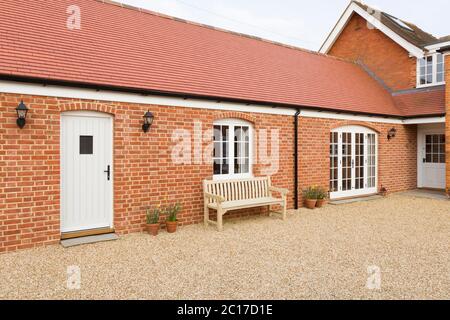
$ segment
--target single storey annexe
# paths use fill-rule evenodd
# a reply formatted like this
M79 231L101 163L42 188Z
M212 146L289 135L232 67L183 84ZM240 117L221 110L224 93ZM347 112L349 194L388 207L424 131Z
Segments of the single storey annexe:
M143 231L146 207L180 201L183 207L180 224L202 223L204 209L202 183L205 179L230 180L270 176L274 186L289 190L287 208L302 206L302 190L311 185L324 186L333 199L376 194L383 186L392 192L417 188L450 189L450 117L450 81L450 39L433 37L413 25L353 0L318 53L214 28L111 2L91 0L30 1L3 0L0 11L0 253L58 242L62 237L109 232L124 234ZM227 217L262 213L265 209L231 211ZM390 52L387 57L378 52Z

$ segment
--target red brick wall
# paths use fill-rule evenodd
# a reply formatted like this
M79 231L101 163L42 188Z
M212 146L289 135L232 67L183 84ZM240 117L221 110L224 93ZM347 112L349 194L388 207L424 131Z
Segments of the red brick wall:
M450 54L445 57L445 67L446 95L445 101L446 105L446 130L445 128L446 136L446 184L449 196L450 194Z
M294 118L285 116L215 111L211 110L144 105L125 103L89 101L35 96L23 96L0 93L0 252L34 247L57 242L60 238L60 165L59 161L60 145L60 113L69 110L92 110L114 114L114 165L115 229L121 234L142 231L144 226L145 207L182 201L183 209L180 218L182 224L200 223L203 218L202 180L212 176L212 166L207 164L175 165L171 162L172 130L183 128L192 131L195 119L203 122L203 130L212 129L213 120L224 118L241 118L253 122L255 131L262 129L280 129L280 170L273 178L273 185L290 189L289 206L293 206L293 146ZM22 99L30 109L26 127L21 130L17 127L15 109ZM150 109L155 115L155 123L146 135L141 129L143 114ZM263 165L255 165L254 175L260 175ZM239 215L253 213L248 211L234 214Z
M241 118L253 123L256 133L263 129L278 129L280 140L280 169L273 177L273 185L290 189L289 207L293 208L294 173L293 117L275 115L226 112L210 110L95 101L7 94L0 94L0 252L29 248L58 242L60 238L60 164L59 160L60 146L60 112L75 110L89 110L111 113L114 117L114 191L115 229L121 234L143 231L146 207L160 204L164 205L180 200L184 208L179 218L184 225L201 222L203 213L202 180L212 176L212 166L207 164L176 165L171 162L172 130L183 128L192 131L195 120L203 122L203 130L211 129L214 120L225 118ZM384 124L367 124L380 132L379 169L379 182L392 191L414 188L416 184L416 127ZM338 126L356 123L334 120L301 118L299 137L300 148L299 169L300 189L313 184L320 184L328 189L329 169L329 131ZM21 130L17 127L15 109L22 99L30 109L26 127ZM143 114L150 109L155 115L155 123L146 135L141 129ZM397 137L389 143L386 138L387 131L393 127L397 127ZM258 209L235 213L228 217L262 213ZM264 166L258 163L254 168L254 175L261 175Z
M331 55L356 61L361 61L393 90L411 89L416 87L416 58L410 58L408 52L380 31L376 29L369 29L365 19L355 13L331 49L329 53Z
M378 150L378 183L380 188L382 184L390 192L394 192L417 188L417 145L416 141L417 133L417 128L414 124L409 126L378 123L370 123L329 119L307 118L301 118L300 122L299 143L301 147L299 161L300 189L304 189L309 186L314 185L319 185L329 190L329 175L330 165L329 154L330 132L334 129L342 126L351 125L359 125L366 126L379 133L378 138L379 149ZM396 128L397 133L395 138L389 141L387 138L388 131L392 128Z

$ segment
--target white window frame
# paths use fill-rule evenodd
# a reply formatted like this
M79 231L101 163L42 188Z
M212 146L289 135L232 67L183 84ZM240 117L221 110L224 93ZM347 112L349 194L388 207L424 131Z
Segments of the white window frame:
M333 133L338 133L338 190L334 192L330 192L330 199L337 199L360 196L374 194L378 192L379 173L378 150L379 146L378 142L379 134L372 129L362 126L351 125L349 126L340 127L330 131ZM351 133L354 138L356 134L364 134L365 143L364 152L364 188L360 189L355 188L356 178L355 169L356 165L352 165L351 189L344 191L342 187L343 179L343 174L342 170L344 165L342 161L343 159L342 146L343 144L342 133ZM369 153L368 150L368 135L372 133L375 137L375 160L374 166L375 168L375 184L372 188L368 186L369 171L368 158ZM355 145L356 141L352 138L352 147L351 158L356 160L356 154ZM330 176L331 178L331 171Z
M228 159L230 160L229 169L230 174L221 174L219 175L213 174L213 180L231 180L246 179L253 178L254 147L254 136L253 125L249 122L239 119L222 119L217 121L214 121L213 126L229 126L228 137L229 146L228 149ZM234 173L234 128L237 126L245 126L249 127L249 173Z
M428 87L432 86L443 85L445 84L445 59L444 55L442 55L444 63L444 81L437 82L437 77L437 58L439 53L435 53L426 56L422 59L417 59L417 69L416 73L417 73L416 77L417 87L420 88ZM422 84L420 83L421 77L421 69L420 65L422 60L426 59L431 56L432 58L432 83L426 84Z

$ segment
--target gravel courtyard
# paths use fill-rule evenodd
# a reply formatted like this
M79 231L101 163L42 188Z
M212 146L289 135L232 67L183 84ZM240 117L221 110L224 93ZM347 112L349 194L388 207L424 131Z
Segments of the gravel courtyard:
M201 225L184 227L177 233L171 236L164 231L155 239L144 233L125 236L116 241L66 249L56 246L0 255L0 299L235 299L450 299L450 201L415 198L402 195L393 195L386 199L337 206L311 211L304 209L290 216L286 222L271 217L258 217L246 220L226 221L224 233L218 233L212 226L206 229ZM67 266L79 266L81 273L81 289L67 290ZM371 265L381 269L381 288L369 290L366 286Z

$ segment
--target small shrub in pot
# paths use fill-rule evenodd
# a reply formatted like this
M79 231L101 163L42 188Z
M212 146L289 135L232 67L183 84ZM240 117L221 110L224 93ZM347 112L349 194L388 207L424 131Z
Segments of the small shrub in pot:
M303 196L305 203L305 207L307 207L309 209L313 209L316 207L317 199L317 192L316 187L312 186L313 187L309 187L303 191Z
M161 211L159 207L152 209L147 209L146 218L147 225L146 223L146 225L148 233L154 236L157 236L160 228L160 224L159 219L160 221L160 215Z

